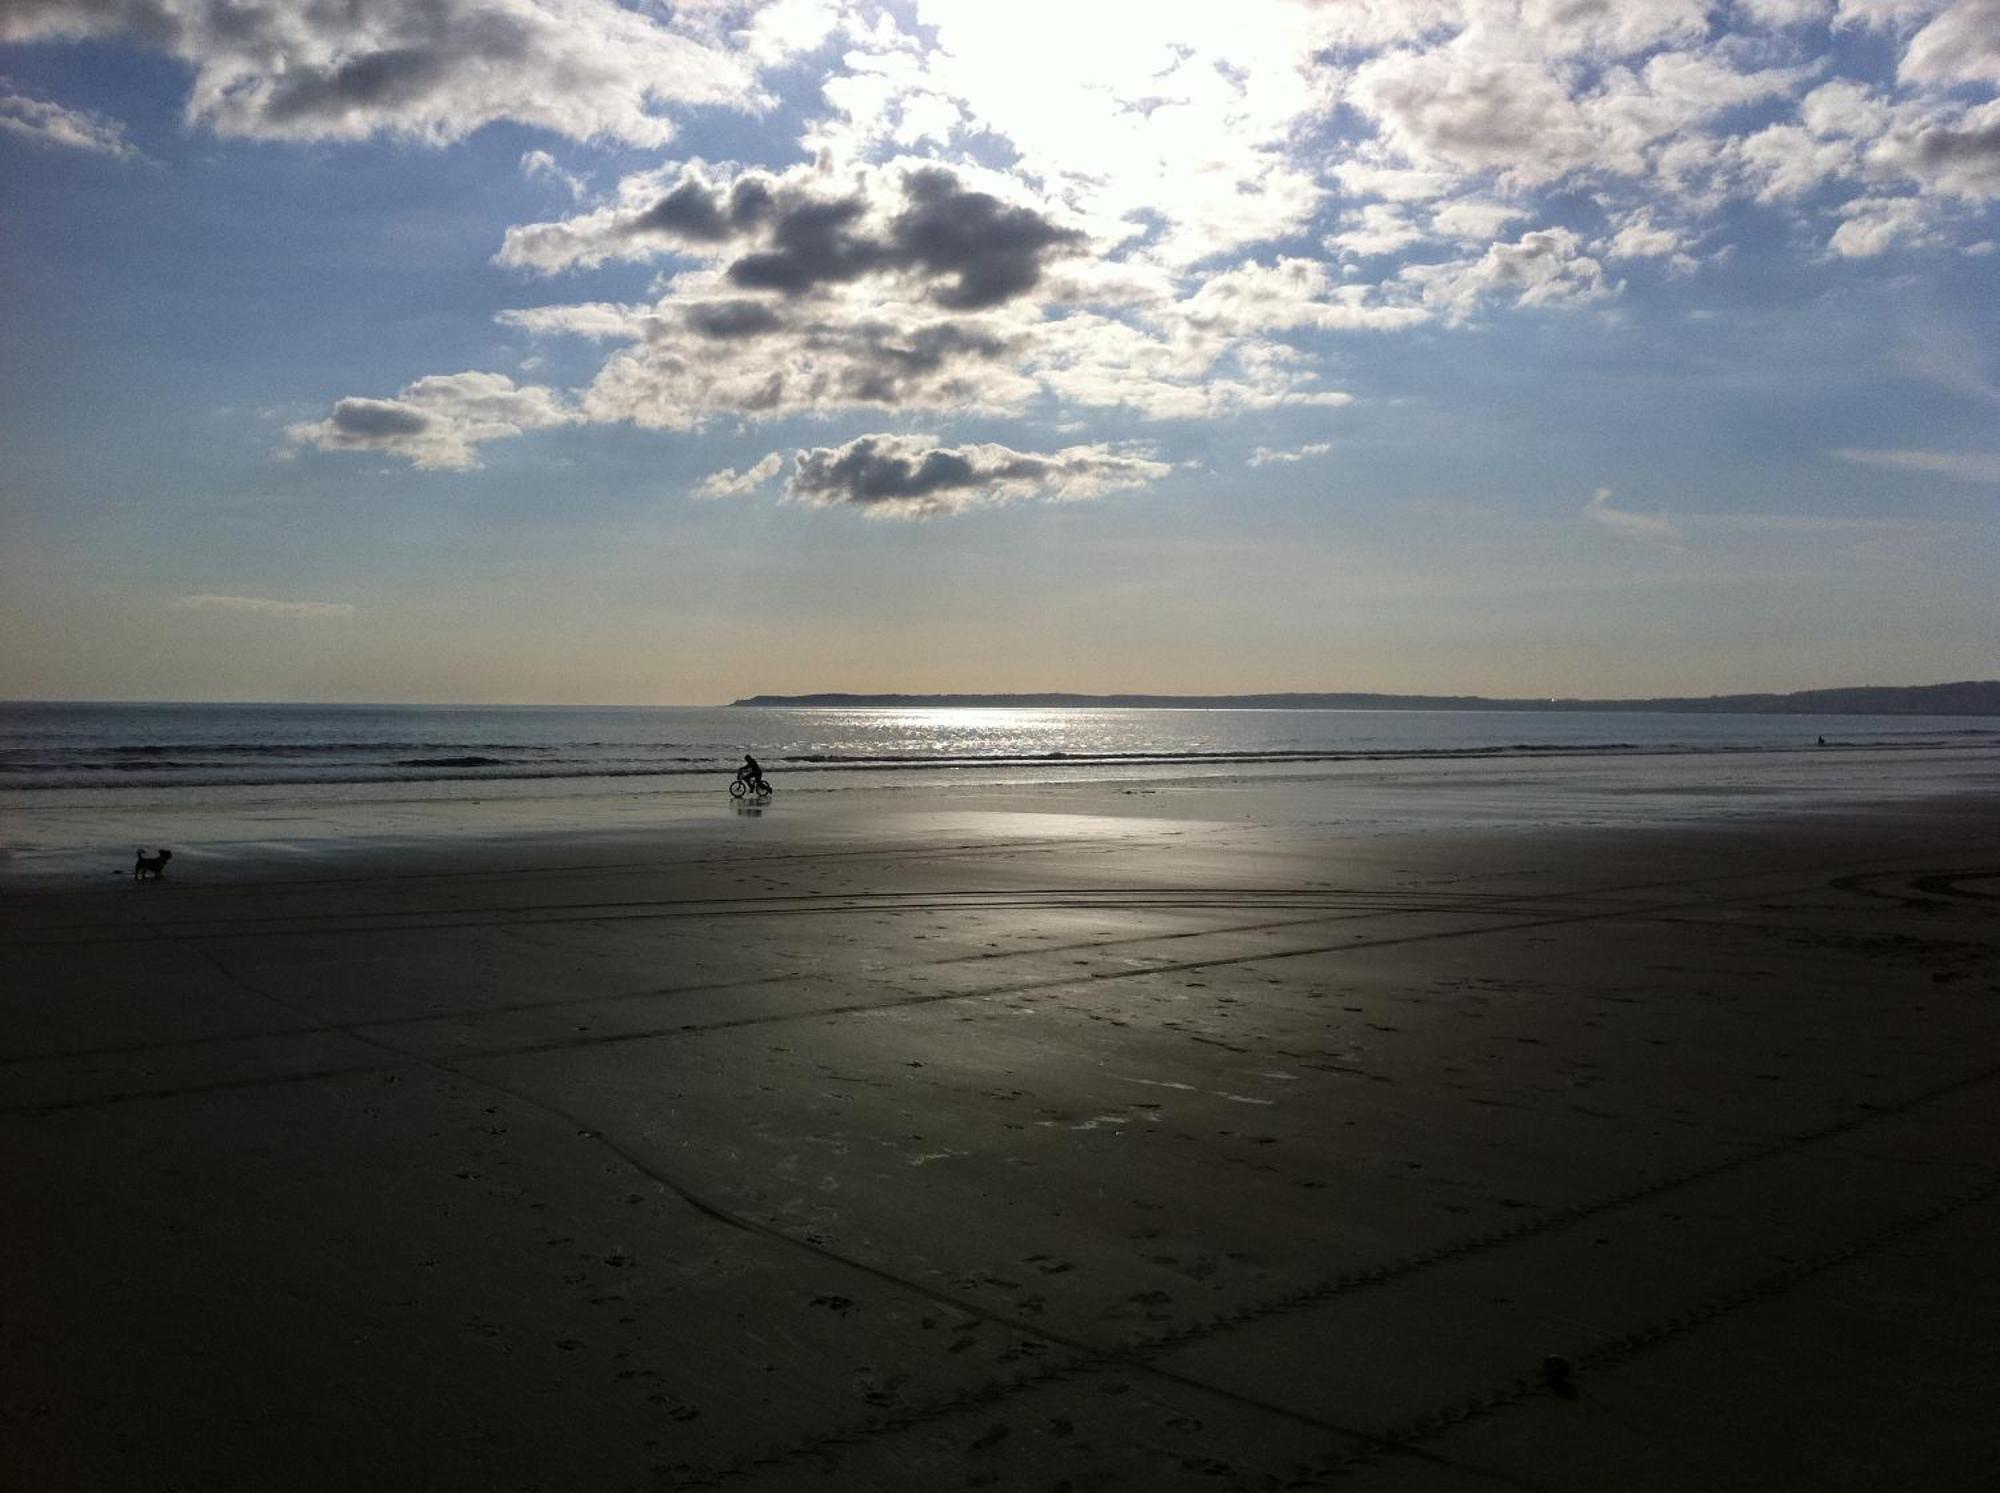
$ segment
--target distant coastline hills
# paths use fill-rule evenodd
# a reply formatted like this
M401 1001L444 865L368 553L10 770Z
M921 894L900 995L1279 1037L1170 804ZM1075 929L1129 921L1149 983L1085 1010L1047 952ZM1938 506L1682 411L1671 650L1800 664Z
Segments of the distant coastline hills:
M925 694L820 693L796 695L755 695L731 702L733 707L1066 708L1534 711L1641 711L1726 714L2000 715L2000 679L1919 686L1872 686L1810 690L1789 693L1619 699L1541 698L1523 699L1366 693L1285 693L1209 695L1043 693Z

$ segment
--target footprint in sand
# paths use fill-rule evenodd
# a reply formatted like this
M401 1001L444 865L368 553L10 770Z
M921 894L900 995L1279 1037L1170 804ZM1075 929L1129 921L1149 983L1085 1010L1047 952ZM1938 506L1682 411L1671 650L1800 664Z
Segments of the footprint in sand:
M699 1408L662 1392L647 1396L649 1402L663 1409L670 1419L679 1422L692 1421L702 1415Z

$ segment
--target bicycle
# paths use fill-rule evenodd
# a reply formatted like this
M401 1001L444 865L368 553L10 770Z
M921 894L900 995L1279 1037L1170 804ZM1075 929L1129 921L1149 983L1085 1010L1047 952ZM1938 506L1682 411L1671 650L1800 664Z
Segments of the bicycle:
M758 802L768 800L774 791L767 779L759 778L753 781L738 775L731 783L729 792L732 799L741 800L753 795Z

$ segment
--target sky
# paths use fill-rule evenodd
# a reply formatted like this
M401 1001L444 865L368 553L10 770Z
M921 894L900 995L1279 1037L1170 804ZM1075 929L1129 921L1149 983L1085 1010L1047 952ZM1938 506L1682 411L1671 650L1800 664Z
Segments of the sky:
M4 0L0 36L0 697L702 704L763 691L1354 691L1592 697L1915 684L2000 674L2000 0L688 0Z

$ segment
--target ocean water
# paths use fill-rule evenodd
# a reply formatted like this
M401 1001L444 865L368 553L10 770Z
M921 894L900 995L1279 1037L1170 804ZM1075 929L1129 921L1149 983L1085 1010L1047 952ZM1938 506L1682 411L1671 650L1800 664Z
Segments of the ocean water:
M134 846L171 846L177 873L205 877L313 864L353 852L452 856L472 845L566 844L582 833L636 836L648 844L774 845L788 836L853 836L859 844L886 833L1018 833L1030 813L1033 833L1114 834L1132 818L1263 821L1313 834L1370 835L1477 827L1534 829L1841 813L1879 802L2000 790L2000 720L1984 718L1741 716L1608 712L411 707L133 704L0 704L0 889L129 871ZM755 753L779 791L774 805L734 805L723 791L745 751Z
M0 794L411 783L476 793L493 783L653 778L661 789L703 786L753 752L769 774L810 772L818 786L835 786L844 774L975 769L1027 779L1040 775L1069 778L1085 767L1215 767L1360 760L1791 751L1817 743L1879 749L2000 744L2000 719L1955 717L1734 715L1618 712L1369 711L1064 709L629 708L0 703Z

